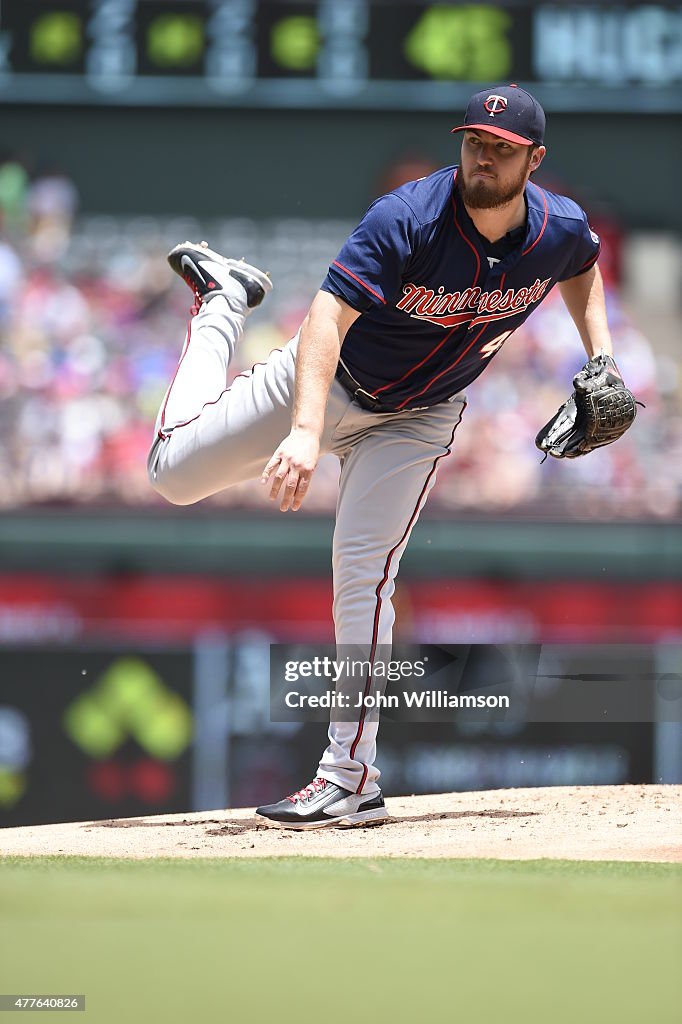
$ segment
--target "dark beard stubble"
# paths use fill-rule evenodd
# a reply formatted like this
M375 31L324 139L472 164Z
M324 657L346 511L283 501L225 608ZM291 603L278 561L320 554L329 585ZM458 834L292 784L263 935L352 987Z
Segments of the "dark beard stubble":
M465 183L463 175L458 175L458 185L461 197L466 205L472 209L494 209L505 205L524 192L526 176L532 153L529 151L525 165L515 181L501 192L496 182L490 182L480 179L469 185Z

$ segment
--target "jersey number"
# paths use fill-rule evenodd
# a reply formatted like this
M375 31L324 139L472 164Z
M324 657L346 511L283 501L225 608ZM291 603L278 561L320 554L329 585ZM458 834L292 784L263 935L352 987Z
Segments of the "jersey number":
M481 358L485 359L490 357L501 348L507 339L513 332L512 329L503 333L485 344L481 349Z

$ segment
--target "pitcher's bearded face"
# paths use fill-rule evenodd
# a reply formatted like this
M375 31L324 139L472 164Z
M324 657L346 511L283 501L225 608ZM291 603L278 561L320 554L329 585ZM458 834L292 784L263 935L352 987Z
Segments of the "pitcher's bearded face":
M462 157L457 182L462 197L466 205L473 209L493 209L507 204L523 193L530 173L534 147L515 144L486 132L470 130L465 132L462 148Z

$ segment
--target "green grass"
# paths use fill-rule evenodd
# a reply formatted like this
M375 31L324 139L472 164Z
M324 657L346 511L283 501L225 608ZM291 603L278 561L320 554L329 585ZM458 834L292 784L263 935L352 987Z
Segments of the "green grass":
M85 993L88 1004L83 1022L260 1022L333 1024L355 1020L375 1024L460 1022L482 1024L643 1024L679 1024L682 995L679 970L682 953L682 871L679 865L556 862L278 859L274 860L130 861L50 857L34 859L0 858L0 991L7 993Z

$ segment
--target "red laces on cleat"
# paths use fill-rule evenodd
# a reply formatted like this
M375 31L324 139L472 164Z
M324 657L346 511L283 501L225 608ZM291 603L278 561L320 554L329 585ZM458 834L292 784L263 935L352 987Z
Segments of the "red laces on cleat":
M310 784L299 791L287 797L288 800L294 803L311 799L316 793L325 789L328 781L317 776Z
M186 277L186 279L188 284L193 288L194 294L194 302L190 309L190 315L193 317L197 315L201 307L203 302L203 298L198 291Z

